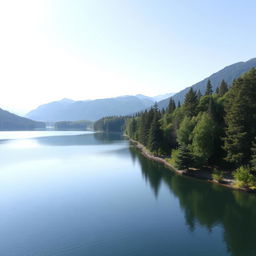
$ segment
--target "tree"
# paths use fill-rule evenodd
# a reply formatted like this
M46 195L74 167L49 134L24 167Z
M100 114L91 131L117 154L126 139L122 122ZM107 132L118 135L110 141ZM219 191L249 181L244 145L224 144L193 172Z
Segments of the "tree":
M193 160L192 156L188 147L184 145L181 145L178 150L178 153L176 157L175 164L176 167L181 170L188 170L193 164Z
M172 112L173 114L174 109L175 111L176 106L175 102L171 97L169 103L167 110L167 113L171 114Z
M214 135L215 127L214 122L208 113L203 113L197 124L194 129L192 134L193 138L192 143L192 154L197 158L199 163L202 164L206 163L213 154L214 152Z
M234 81L232 86L230 90L226 93L225 110L226 114L224 120L225 118L226 128L224 142L224 148L226 152L226 156L225 160L237 166L245 164L250 160L251 148L251 143L254 139L256 135L256 100L256 69L254 68L247 72L241 77Z
M202 92L201 94L200 88L197 92L197 97L199 101L202 96Z
M228 90L228 86L226 82L223 80L222 81L219 87L219 93L218 91L219 96L223 96Z
M194 88L190 88L190 89L186 95L185 94L184 107L185 114L189 117L191 117L195 115L196 113L196 109L198 102L198 98L196 92L192 89Z
M212 95L213 92L212 85L210 80L207 81L205 96L206 95Z
M158 152L161 147L162 143L162 131L161 129L159 119L160 121L160 115L158 111L156 109L154 115L154 117L151 126L150 131L149 129L148 146L149 150L153 152Z
M195 120L186 116L185 117L182 122L181 121L180 127L177 132L177 140L179 144L180 145L182 145L189 146L187 145L191 144L191 135L193 130L195 126Z

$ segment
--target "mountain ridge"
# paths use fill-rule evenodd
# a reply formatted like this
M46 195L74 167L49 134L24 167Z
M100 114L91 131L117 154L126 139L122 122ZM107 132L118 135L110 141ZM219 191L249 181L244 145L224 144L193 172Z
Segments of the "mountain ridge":
M222 80L225 80L229 86L232 84L233 80L238 78L239 77L244 73L250 70L251 68L256 67L256 58L252 58L247 61L243 61L239 62L226 66L218 71L213 73L209 76L194 84L190 86L189 86L177 93L172 96L171 97L176 103L177 104L180 100L180 103L182 103L186 94L189 90L191 88L192 88L197 91L200 90L203 95L205 92L207 81L210 80L213 88L213 91L217 90L216 89L220 84ZM170 99L170 97L169 98L163 100L158 103L160 109L165 108L167 107Z
M23 117L19 116L8 111L4 110L1 107L0 109L0 130L3 131L25 130L32 130L39 129L43 129L45 128L45 124L43 122L39 122Z

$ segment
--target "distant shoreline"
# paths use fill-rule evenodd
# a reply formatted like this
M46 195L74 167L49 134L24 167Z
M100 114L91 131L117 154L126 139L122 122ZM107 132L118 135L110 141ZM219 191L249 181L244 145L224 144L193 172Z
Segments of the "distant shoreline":
M214 184L229 188L234 190L238 190L243 192L252 193L256 193L256 191L250 190L250 189L235 187L234 184L234 179L229 179L225 178L220 182L213 180L209 172L205 172L204 170L191 170L188 172L184 170L179 170L176 168L165 159L161 157L157 156L155 156L145 148L146 147L139 142L130 138L126 135L125 135L132 144L138 149L139 149L143 156L149 159L162 164L179 175L193 178L205 181Z

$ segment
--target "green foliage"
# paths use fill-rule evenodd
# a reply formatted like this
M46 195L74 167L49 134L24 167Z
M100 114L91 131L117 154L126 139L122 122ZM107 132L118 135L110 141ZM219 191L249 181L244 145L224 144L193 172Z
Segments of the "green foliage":
M224 175L222 171L218 171L216 168L212 174L212 179L218 182L221 182L223 180L224 176Z
M226 114L224 118L227 126L224 141L224 148L227 153L226 160L238 166L245 163L249 161L251 152L251 144L256 134L256 69L254 68L240 78L234 81L233 85L226 95L225 108Z
M209 79L207 82L206 88L205 95L212 95L213 91L211 82Z
M177 132L177 140L180 145L185 145L187 146L192 143L191 138L192 132L194 128L196 123L195 124L195 119L185 116L185 117L182 122L181 121L180 127Z
M184 145L181 145L178 150L178 152L176 156L175 163L175 167L176 167L181 170L188 170L193 164L193 157L188 147Z
M246 187L250 188L251 187L255 187L256 185L256 179L254 175L250 172L250 168L247 166L242 166L238 168L237 168L235 172L234 171L234 176L236 183L237 186L240 187Z
M111 132L123 132L125 128L125 123L127 119L127 117L121 117L113 116L111 117L105 117L100 119L94 123L94 130L98 131Z
M256 136L256 69L253 69L234 82L229 90L225 81L222 81L216 93L212 94L212 88L210 80L208 83L205 97L201 95L200 91L195 92L192 88L187 92L184 103L175 107L175 102L171 99L169 103L169 107L164 111L159 111L156 105L150 109L139 113L133 117L127 118L125 123L126 129L126 133L132 138L140 142L151 151L157 153L162 152L168 157L172 151L172 157L171 161L181 169L188 168L193 165L199 168L206 164L213 164L222 167L232 168L235 166L241 166L250 162L252 169L256 171L256 140L253 145L252 142Z
M167 113L171 114L172 113L173 113L176 107L175 101L171 98L170 99L169 104L167 109Z
M184 102L184 109L185 115L189 116L190 117L194 116L196 113L196 109L198 102L198 98L196 93L191 87L189 91L187 94L186 94Z
M228 86L226 82L223 80L222 81L219 87L219 91L218 92L219 96L223 96L228 90Z
M214 132L215 128L214 126L214 122L210 116L206 113L203 113L193 131L192 150L193 155L198 159L198 161L202 164L206 163L213 154L214 152Z
M151 152L159 153L157 152L160 150L162 143L162 131L160 128L160 124L159 119L160 121L160 115L157 110L154 113L153 121L152 122L149 132L148 143L148 147Z

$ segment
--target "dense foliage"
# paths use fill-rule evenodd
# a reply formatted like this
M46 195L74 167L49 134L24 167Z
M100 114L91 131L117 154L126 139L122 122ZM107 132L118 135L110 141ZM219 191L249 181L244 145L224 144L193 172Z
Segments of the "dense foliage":
M235 169L241 166L250 164L249 168L256 170L256 144L255 140L256 134L256 69L254 68L235 80L229 89L226 82L223 79L214 93L209 79L205 86L205 94L203 97L200 91L195 91L191 88L185 96L184 103L180 106L176 106L174 100L170 100L168 108L160 111L156 105L150 109L135 115L127 119L126 124L126 132L130 138L137 140L145 146L153 153L157 155L164 155L172 157L172 151L176 151L176 167L186 169L190 167L215 166L223 167L231 169ZM250 171L249 175L254 175Z
M111 132L123 132L125 127L125 122L127 118L125 117L112 116L110 117L105 117L100 119L94 123L94 130L98 131Z

